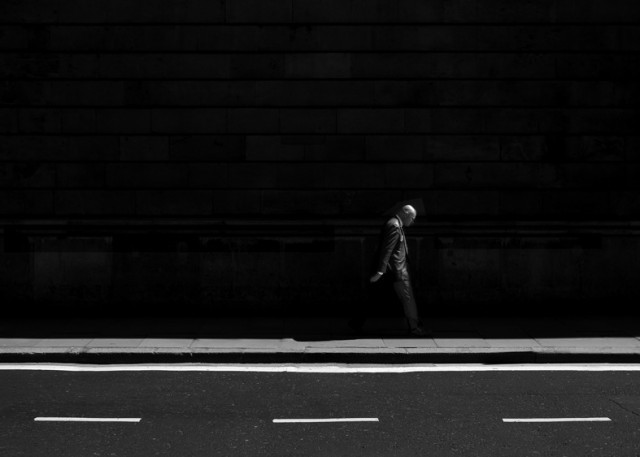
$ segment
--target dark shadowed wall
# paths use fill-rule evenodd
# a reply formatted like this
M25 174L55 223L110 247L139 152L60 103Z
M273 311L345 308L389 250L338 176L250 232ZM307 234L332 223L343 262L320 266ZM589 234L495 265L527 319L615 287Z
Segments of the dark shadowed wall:
M600 303L599 312L621 313L623 304L640 300L640 142L637 111L640 94L640 2L633 0L3 0L0 4L0 280L2 312L61 313L70 310L96 314L224 314L253 315L347 314L349 305L365 299L370 258L385 211L401 200L421 201L418 223L408 231L417 291L424 314L466 315L587 313L588 303ZM378 303L370 306L381 312L400 312Z

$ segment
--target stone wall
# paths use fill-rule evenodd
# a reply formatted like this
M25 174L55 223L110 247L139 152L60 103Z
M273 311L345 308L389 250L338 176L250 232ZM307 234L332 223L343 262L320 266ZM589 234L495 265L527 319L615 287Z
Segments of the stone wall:
M634 0L155 0L152 4L127 0L5 0L0 3L0 217L3 244L0 283L4 303L24 303L50 311L73 305L91 312L201 312L247 314L339 313L366 295L366 274L378 226L388 209L401 200L419 201L420 217L411 234L415 252L416 286L424 306L450 314L495 313L506 303L511 312L552 312L582 313L582 303L614 298L620 303L640 298L634 275L639 251L640 177L638 114L640 66L640 3Z

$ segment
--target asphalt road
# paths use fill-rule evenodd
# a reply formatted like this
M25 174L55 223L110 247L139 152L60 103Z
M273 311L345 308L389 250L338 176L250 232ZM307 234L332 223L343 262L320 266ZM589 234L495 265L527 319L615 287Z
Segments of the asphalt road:
M371 374L152 372L82 373L25 371L0 371L0 457L110 456L519 456L640 456L640 372L490 372ZM505 419L552 420L581 419L569 422L505 422ZM286 422L299 419L349 420L353 422ZM73 422L68 419L127 420L131 422Z

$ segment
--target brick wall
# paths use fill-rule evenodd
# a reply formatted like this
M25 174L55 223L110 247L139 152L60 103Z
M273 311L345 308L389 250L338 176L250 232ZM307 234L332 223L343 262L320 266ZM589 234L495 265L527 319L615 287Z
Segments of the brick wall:
M126 303L189 303L192 308L294 313L302 299L318 307L333 300L335 311L364 294L367 261L380 216L399 199L422 199L424 210L414 231L419 291L422 301L469 310L479 303L599 300L612 294L620 299L640 297L632 276L638 245L634 223L640 214L638 107L640 68L640 3L634 0L155 0L4 0L0 5L0 216L3 220L5 297L41 303L91 303L103 310ZM605 283L600 274L603 266L612 273ZM569 271L549 275L560 264ZM144 245L151 233L157 243ZM323 227L320 234L304 228Z

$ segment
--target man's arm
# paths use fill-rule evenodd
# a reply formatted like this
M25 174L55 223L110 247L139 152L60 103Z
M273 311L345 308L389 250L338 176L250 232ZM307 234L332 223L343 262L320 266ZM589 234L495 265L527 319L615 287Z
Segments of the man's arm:
M380 273L384 273L386 269L393 250L400 238L400 228L394 224L387 224L384 229L384 236L382 242L382 247L379 258L377 272Z

